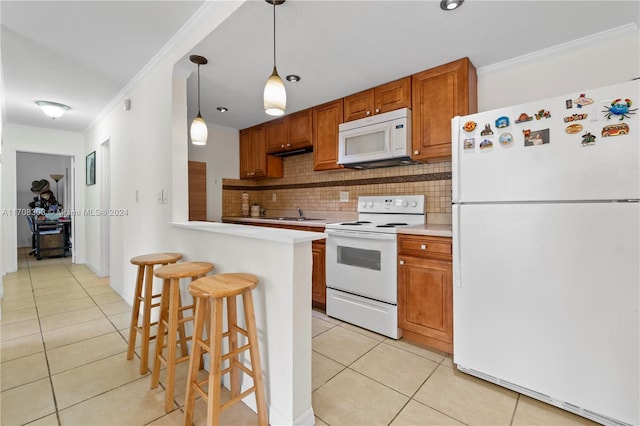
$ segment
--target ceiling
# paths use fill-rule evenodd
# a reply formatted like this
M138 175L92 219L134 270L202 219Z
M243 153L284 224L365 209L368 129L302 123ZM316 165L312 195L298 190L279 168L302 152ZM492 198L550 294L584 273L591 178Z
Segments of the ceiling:
M637 32L640 23L640 1L583 1L467 0L459 9L449 12L441 11L438 0L391 1L339 1L289 0L276 8L277 26L277 64L280 75L297 74L303 79L297 83L285 82L288 97L287 114L466 56L479 68L605 31L628 25ZM5 120L13 123L83 132L104 108L204 3L195 1L4 1L0 1ZM249 0L189 53L207 56L209 64L201 67L201 112L207 123L234 128L243 128L272 119L262 110L262 92L273 65L273 9L264 0ZM45 117L34 105L39 98L71 105L72 110L56 121ZM188 82L189 115L194 116L197 110L197 84L194 71ZM188 54L175 65L196 71L196 66L189 61ZM215 110L219 105L230 109L225 114Z

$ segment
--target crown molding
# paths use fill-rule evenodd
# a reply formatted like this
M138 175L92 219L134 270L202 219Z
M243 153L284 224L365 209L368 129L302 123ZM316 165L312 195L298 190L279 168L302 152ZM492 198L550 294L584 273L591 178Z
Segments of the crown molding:
M504 61L478 68L477 75L487 74L519 66L521 66L564 54L584 47L627 36L633 34L639 34L638 27L634 22L626 25L590 35L541 50L523 55Z

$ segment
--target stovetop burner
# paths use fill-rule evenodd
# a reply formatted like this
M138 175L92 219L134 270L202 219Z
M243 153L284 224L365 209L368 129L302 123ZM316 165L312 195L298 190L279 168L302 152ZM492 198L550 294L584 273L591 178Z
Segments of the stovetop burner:
M389 228L401 226L408 226L408 224L407 223L403 223L397 222L399 223L390 223L379 225L375 226L377 227L382 228Z
M340 224L342 225L352 225L350 226L356 225L371 224L371 222L369 221L358 221L354 222L348 222Z

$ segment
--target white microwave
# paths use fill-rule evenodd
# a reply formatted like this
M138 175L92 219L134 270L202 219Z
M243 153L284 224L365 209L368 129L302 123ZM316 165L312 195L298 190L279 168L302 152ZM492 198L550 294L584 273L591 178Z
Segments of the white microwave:
M339 144L338 163L351 168L370 168L409 164L416 164L411 159L411 110L407 108L400 109L340 124L339 129Z

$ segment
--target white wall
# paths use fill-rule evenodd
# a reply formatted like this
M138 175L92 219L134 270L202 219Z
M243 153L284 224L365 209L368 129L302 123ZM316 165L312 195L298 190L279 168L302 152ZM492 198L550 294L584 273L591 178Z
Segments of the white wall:
M65 197L65 189L69 171L71 167L71 162L70 157L64 156L32 153L18 152L16 156L16 167L17 203L18 209L28 209L30 203L36 195L30 191L33 180L45 179L49 181L51 190L60 204L64 207L68 207ZM31 231L25 216L17 219L17 241L18 247L31 247ZM59 181L56 189L56 182L50 176L50 174L61 174L65 176Z
M239 175L239 132L235 129L217 126L208 125L208 142L206 146L197 146L189 143L188 154L189 161L198 161L207 163L206 183L207 187L207 220L217 221L221 221L222 215L222 178L228 178L237 179Z
M47 154L69 156L75 158L76 168L75 185L77 189L75 203L76 210L82 210L84 206L84 196L85 178L84 161L86 153L84 148L85 140L82 134L12 124L8 123L3 127L2 166L1 184L2 188L1 206L4 211L11 212L22 206L17 206L17 187L16 152L42 153ZM17 220L22 219L12 214L2 215L2 240L0 244L3 262L3 273L17 271ZM81 263L85 262L84 216L80 215L74 218L75 235L73 244L76 255L76 262Z
M592 89L630 80L640 76L640 39L638 31L634 25L599 34L544 51L516 58L512 60L478 69L478 112L484 111L561 95L587 89Z
M244 2L242 1L219 2L206 2L190 23L190 28L155 58L153 65L145 69L134 84L121 94L121 98L131 98L131 111L124 111L121 102L114 102L112 107L87 133L86 152L97 151L100 144L109 139L110 150L111 180L110 208L127 211L127 216L110 217L110 285L127 300L132 300L135 271L129 261L134 256L151 252L176 250L168 234L170 220L186 220L188 211L187 198L187 162L188 155L186 97L186 80L190 72L175 68L175 64ZM102 243L99 218L87 218L87 264L95 271L100 264ZM86 199L87 208L100 208L100 184L87 188ZM164 189L168 192L168 204L157 204L157 194ZM174 167L173 159L182 167ZM99 166L103 160L96 158ZM236 156L228 161L237 161Z

